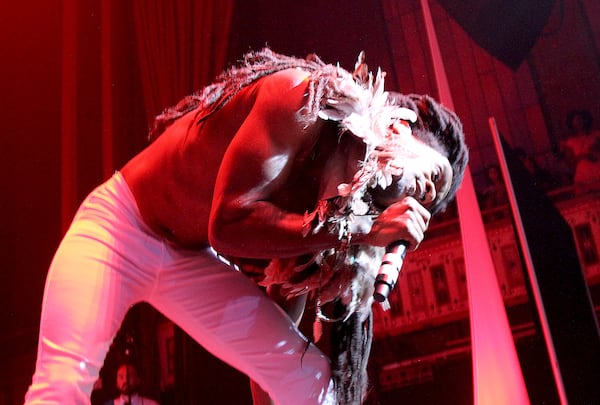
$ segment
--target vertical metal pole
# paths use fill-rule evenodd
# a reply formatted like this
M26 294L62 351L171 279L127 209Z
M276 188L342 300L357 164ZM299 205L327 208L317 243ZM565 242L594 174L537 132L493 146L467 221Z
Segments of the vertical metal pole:
M561 404L567 405L568 401L554 345L539 286L528 244L527 239L516 198L509 171L497 126L494 117L489 117L488 122L493 138L502 174L504 179L513 218L515 229L519 238L519 242L530 284L534 301L540 321L540 323L554 378Z
M77 131L77 54L78 34L77 29L78 21L77 17L78 11L78 0L63 0L62 49L61 96L61 148L60 171L61 201L61 227L63 233L67 230L75 210L76 197L77 143L76 135Z
M100 2L101 42L100 46L101 52L101 103L102 115L101 142L102 164L102 173L104 180L111 176L114 170L114 154L113 105L112 98L113 94L112 53L112 0L104 0Z
M468 169L457 197L469 298L473 372L474 405L530 404L500 289L470 173ZM449 108L454 108L450 90L429 7L428 0L420 0L427 32L440 101Z

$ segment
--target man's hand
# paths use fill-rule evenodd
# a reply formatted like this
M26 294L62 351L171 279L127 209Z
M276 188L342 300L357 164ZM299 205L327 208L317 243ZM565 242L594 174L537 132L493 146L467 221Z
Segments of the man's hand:
M431 213L413 197L406 197L401 200L391 205L382 212L373 223L370 232L362 237L359 243L369 244L375 246L387 246L394 242L401 240L406 241L409 245L411 250L415 250L423 239L431 218Z

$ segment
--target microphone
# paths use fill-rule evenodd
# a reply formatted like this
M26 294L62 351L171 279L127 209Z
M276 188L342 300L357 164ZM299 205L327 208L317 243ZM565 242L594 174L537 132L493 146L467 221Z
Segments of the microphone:
M375 281L375 290L373 296L376 302L382 303L386 301L389 294L396 284L408 247L408 242L400 240L392 243L386 248L386 253L383 257L379 271Z

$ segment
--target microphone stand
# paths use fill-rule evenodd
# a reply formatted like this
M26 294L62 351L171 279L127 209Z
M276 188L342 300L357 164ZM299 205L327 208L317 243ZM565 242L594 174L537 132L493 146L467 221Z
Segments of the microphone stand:
M126 363L125 361L126 367L125 371L126 373L126 383L128 388L126 396L127 398L127 403L124 405L132 405L131 386L131 379L129 370L129 366L133 364L131 359L133 350L134 340L131 334L127 333L125 341L125 351Z

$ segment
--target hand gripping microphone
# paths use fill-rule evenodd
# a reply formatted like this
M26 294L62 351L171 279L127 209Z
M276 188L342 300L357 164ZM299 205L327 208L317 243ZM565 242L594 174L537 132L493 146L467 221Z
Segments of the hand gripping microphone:
M405 241L396 241L388 246L384 255L382 261L378 274L375 281L375 286L374 297L375 301L382 303L386 301L389 294L396 284L406 253L409 244Z

